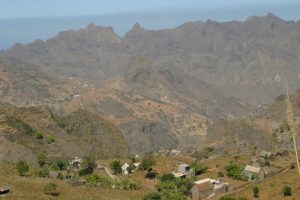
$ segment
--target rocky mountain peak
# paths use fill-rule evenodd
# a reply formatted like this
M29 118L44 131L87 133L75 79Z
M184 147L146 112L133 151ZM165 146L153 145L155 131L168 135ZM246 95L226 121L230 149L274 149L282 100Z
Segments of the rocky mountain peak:
M135 23L131 29L125 34L125 38L135 37L139 35L141 35L146 31L139 23Z

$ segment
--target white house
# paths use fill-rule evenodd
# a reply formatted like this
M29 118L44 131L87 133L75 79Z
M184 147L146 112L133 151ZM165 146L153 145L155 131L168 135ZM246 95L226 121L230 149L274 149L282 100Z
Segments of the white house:
M125 175L129 175L128 174L127 168L129 167L129 164L128 163L124 163L122 166L122 170Z

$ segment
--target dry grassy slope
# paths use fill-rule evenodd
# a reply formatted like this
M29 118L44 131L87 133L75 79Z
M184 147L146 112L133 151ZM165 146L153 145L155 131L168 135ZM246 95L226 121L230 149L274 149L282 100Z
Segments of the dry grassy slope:
M235 120L225 120L219 121L210 128L209 127L208 134L207 143L215 147L218 152L222 153L226 152L227 153L253 153L256 146L259 149L271 150L272 147L271 142L271 134L270 134L262 129L255 123L253 119L237 119Z
M280 128L280 126L287 123L286 106L286 95L280 95L269 108L267 108L261 116L247 118L243 119L227 120L223 120L219 121L212 126L208 130L208 141L218 146L221 144L222 148L219 148L223 151L225 149L234 151L251 149L255 146L261 149L275 150L272 144L272 134L274 130ZM299 135L300 127L300 89L293 94L289 96L292 103L295 116L295 120L296 130ZM282 148L291 148L290 136L288 132L283 133L279 133L278 136L279 140L283 140L280 143ZM298 143L299 145L299 138Z
M64 181L46 178L28 177L20 177L17 173L14 165L10 164L6 164L0 163L0 187L9 186L13 192L2 199L17 200L22 200L26 199L31 200L49 200L55 198L49 196L44 194L43 188L47 183L52 182L56 183L58 187L59 196L54 199L63 200L70 200L68 199L77 200L140 200L145 194L151 192L147 189L143 189L134 191L130 190L115 190L111 189L91 188L84 186L73 187L68 184ZM29 172L33 174L33 171Z
M59 157L68 158L76 156L94 155L98 158L117 157L126 157L130 156L130 152L126 142L118 128L111 123L104 120L97 115L93 115L86 111L80 111L73 113L69 116L63 117L59 117L46 107L17 108L6 104L0 104L1 123L0 136L1 149L0 158L3 161L14 162L20 159L24 159L31 163L36 163L36 159L38 154L45 152L50 159ZM44 139L35 139L35 130L39 130L43 133ZM54 138L54 142L49 142L50 138Z

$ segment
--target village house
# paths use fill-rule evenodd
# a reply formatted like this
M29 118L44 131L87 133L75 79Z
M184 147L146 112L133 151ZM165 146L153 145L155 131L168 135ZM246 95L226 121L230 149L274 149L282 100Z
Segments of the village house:
M215 195L214 192L214 186L210 181L206 181L194 185L191 190L192 198L192 200L202 200L206 199Z
M140 163L133 163L133 165L134 165L137 170L140 165Z
M177 172L173 172L174 176L177 178L182 178L191 177L195 175L194 170L189 166L191 165L183 164L179 164Z
M211 193L209 195L209 191L204 191L204 195L203 196L203 192L201 192L195 188L194 189L195 190L193 195L193 189L192 191L192 199L201 199L211 197L215 195L222 194L231 191L233 191L233 187L232 184L226 182L221 179L220 180L210 179L212 178L207 178L205 179L199 180L195 182L195 186L203 184L208 182L212 184L213 185L213 189ZM203 197L207 195L209 196L205 197ZM201 196L196 196L199 195Z
M128 163L124 163L121 168L122 168L122 170L124 174L124 175L128 175L129 173L127 169L129 166L129 164Z
M264 159L269 160L273 158L274 156L275 155L270 152L262 150L263 151L261 151L259 156Z
M196 162L197 161L196 158L194 158L181 154L176 154L173 158L174 163L178 165L181 164L186 164L190 165Z
M80 169L82 162L83 162L82 159L76 156L73 160L71 160L69 164L68 169L72 169L76 170Z
M243 171L243 175L248 178L249 181L256 179L257 180L263 180L265 178L265 174L264 170L260 167L253 166L251 165L247 165Z

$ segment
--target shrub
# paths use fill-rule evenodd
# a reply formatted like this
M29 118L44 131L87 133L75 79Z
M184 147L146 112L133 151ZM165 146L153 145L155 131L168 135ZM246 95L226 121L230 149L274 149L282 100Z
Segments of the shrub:
M159 194L155 192L151 193L150 193L144 196L142 200L161 200L161 198Z
M149 154L145 155L142 159L140 166L139 164L139 169L142 170L146 170L153 167L155 164L155 160L153 155L152 154Z
M89 175L86 177L86 181L89 186L96 186L96 185L98 182L100 177L96 175Z
M35 138L38 139L43 139L44 137L42 132L38 130L38 131L35 132Z
M87 175L92 174L94 170L97 166L97 165L94 158L90 156L85 156L87 157L84 157L82 165L83 169L82 168L79 172L79 176L83 176Z
M129 183L129 188L132 190L136 190L141 189L141 182L138 180L131 180Z
M28 171L29 169L29 165L24 161L18 161L16 164L16 169L18 172L20 176L21 176L25 175Z
M207 166L203 166L198 163L194 163L191 167L194 169L195 173L195 175L199 175L203 174L207 172L208 168Z
M51 182L49 183L46 185L45 185L44 189L44 193L47 195L57 196L58 194L57 189L57 185L54 183Z
M141 182L137 180L127 180L129 179L123 180L112 180L106 177L94 175L88 175L86 178L87 184L90 186L94 186L98 185L102 188L110 188L114 186L114 188L126 190L137 190L141 188Z
M85 168L80 170L79 169L78 175L80 176L84 176L89 175L93 173L93 169L91 168Z
M161 182L172 181L176 178L175 177L174 175L169 173L170 174L164 174L164 175L160 177L160 180Z
M55 140L53 136L49 136L47 140L47 143L50 144L54 142L55 142Z
M254 198L258 198L259 196L259 194L260 190L258 186L254 186L256 187L253 187L253 196Z
M51 169L55 171L59 171L66 170L66 169L68 165L68 161L66 160L55 160L51 165Z
M39 154L38 159L38 164L41 166L39 167L43 167L46 163L46 159L47 160L46 156L43 152L42 154Z
M122 172L122 165L120 161L115 160L115 162L114 160L111 164L110 162L110 167L113 171L113 172L115 175L123 173Z
M44 178L49 176L49 170L47 168L43 168L37 171L37 175L40 177L44 177Z
M289 186L284 186L282 190L283 197L284 196L292 196L292 188Z

